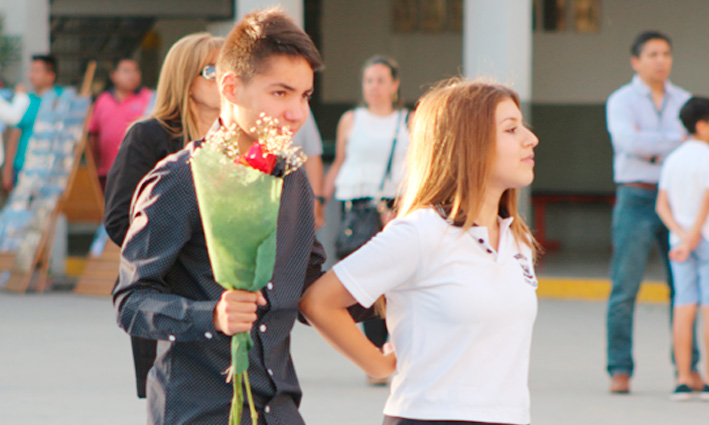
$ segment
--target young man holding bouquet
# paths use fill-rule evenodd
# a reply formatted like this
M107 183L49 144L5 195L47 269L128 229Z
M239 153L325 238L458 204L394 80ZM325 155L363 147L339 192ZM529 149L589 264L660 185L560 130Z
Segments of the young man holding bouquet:
M232 364L231 335L250 331L253 345L248 353L248 382L244 386L252 391L259 424L304 424L298 410L301 393L290 356L290 333L298 312L298 301L305 288L320 275L325 254L314 233L313 194L303 170L297 170L283 177L275 236L275 263L272 276L262 291L224 290L223 283L210 263L212 248L208 251L209 228L203 225L204 205L196 193L192 163L197 151L210 143L210 134L228 134L240 153L248 152L259 135L257 130L262 114L277 120L280 125L296 132L307 118L313 85L313 73L322 67L320 56L311 39L278 8L249 14L236 25L227 38L216 65L222 101L220 119L205 140L192 142L183 150L164 159L139 184L133 199L130 227L123 246L119 284L113 293L119 325L131 335L158 340L157 358L149 374L147 387L150 424L227 424L234 388L225 379L225 372ZM248 415L233 415L232 423L251 423ZM241 233L227 236L236 241L247 241L252 235Z

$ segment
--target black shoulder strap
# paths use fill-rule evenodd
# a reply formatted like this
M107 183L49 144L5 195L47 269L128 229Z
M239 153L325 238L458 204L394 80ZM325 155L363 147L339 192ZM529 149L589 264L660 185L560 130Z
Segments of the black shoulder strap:
M387 179L390 175L392 166L393 158L400 128L403 109L402 109L398 115L396 128L393 139L391 150L383 178L379 188L380 192L383 190L385 183ZM408 109L406 115L406 120L408 120Z

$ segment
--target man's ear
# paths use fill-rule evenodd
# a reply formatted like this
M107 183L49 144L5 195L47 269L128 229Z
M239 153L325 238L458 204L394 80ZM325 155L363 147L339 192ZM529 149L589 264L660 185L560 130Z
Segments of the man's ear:
M222 97L231 103L236 104L237 102L237 91L244 85L241 79L233 73L229 72L224 74L219 82L219 86Z
M639 58L634 56L632 56L630 60L631 66L634 71L637 72L637 67L639 60Z

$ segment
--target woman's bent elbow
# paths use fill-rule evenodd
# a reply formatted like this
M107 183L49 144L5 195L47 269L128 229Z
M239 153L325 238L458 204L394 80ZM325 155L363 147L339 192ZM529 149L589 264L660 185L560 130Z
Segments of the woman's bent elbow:
M311 295L309 291L306 292L299 302L299 308L304 317L310 322L311 316L312 316L313 304Z

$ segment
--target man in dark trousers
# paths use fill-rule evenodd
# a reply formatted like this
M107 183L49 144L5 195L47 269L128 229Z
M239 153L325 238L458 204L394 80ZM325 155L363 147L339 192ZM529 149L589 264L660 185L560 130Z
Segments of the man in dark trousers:
M249 330L255 343L249 354L249 377L261 424L295 425L304 423L298 411L301 393L290 355L290 333L298 312L298 301L305 288L320 275L325 254L314 233L313 194L304 172L299 170L285 177L278 220L277 253L272 280L262 292L225 291L214 281L195 193L189 159L200 141L195 141L181 151L164 159L139 184L133 199L130 227L123 246L119 283L114 292L119 325L133 336L158 340L157 357L148 377L147 396L149 405L148 424L227 424L233 385L226 383L223 373L230 365L230 335ZM222 99L220 119L214 126L236 124L240 131L237 144L244 153L257 136L252 130L260 113L265 113L296 132L307 119L314 72L323 67L318 51L308 36L278 8L249 14L234 27L228 36L217 62L217 78ZM243 415L242 423L250 423L248 413Z

